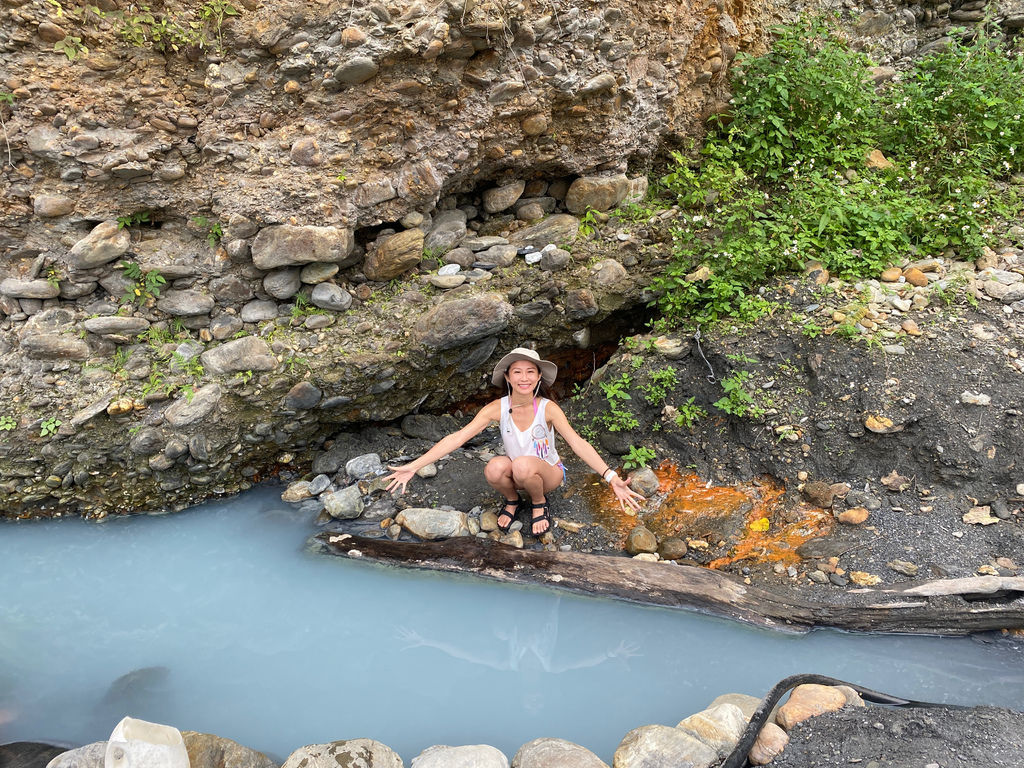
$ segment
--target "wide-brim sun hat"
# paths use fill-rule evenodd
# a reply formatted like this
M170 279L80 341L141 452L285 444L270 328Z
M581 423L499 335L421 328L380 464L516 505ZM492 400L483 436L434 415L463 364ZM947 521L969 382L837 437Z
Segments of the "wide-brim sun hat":
M536 351L526 348L517 347L501 358L495 366L492 373L492 383L496 386L502 386L507 369L515 362L522 360L536 364L541 374L542 379L549 387L553 384L557 375L557 367L553 362L541 359Z

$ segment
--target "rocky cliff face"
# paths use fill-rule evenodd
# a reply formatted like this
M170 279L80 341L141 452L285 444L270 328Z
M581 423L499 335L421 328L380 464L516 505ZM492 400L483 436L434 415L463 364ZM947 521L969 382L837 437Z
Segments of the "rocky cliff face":
M644 195L646 170L661 147L700 134L704 118L727 103L726 71L740 49L757 50L774 13L767 4L603 2L280 2L130 3L100 0L95 4L0 0L0 114L2 118L0 245L0 502L9 513L40 506L93 513L182 506L212 493L235 491L279 462L305 462L309 449L339 424L393 419L420 407L437 410L478 394L490 364L508 346L536 341L543 350L583 348L616 336L650 297L645 288L664 255L656 220L580 241L580 223ZM891 58L943 33L950 7L852 16L855 37Z

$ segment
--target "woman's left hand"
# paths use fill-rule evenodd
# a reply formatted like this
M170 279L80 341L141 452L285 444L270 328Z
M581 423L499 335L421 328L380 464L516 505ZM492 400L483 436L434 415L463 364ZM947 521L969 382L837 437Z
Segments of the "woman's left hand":
M625 480L616 475L611 478L610 485L616 496L623 510L626 511L627 504L633 511L638 511L641 506L641 500L646 500L646 497L629 487L632 477Z

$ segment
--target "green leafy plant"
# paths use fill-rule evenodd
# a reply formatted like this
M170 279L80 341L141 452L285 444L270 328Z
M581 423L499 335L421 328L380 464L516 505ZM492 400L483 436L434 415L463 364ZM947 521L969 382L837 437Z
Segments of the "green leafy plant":
M253 370L246 370L237 373L236 376L241 382L243 385L249 383L253 376Z
M316 314L329 314L327 311L312 304L306 296L301 293L297 293L293 298L294 302L291 309L291 318L297 319Z
M42 421L41 426L40 437L46 437L56 434L63 421L55 417L48 417Z
M601 382L600 386L608 403L608 412L602 415L602 421L605 427L611 432L626 431L637 428L639 423L634 414L624 407L624 403L632 399L629 390L632 382L631 378L627 372L623 372L618 378Z
M623 465L624 469L628 469L641 468L645 467L656 458L656 452L644 446L639 447L630 445L628 451L623 458Z
M157 269L145 271L135 262L124 260L120 262L125 276L135 282L127 287L121 301L127 303L143 304L150 299L159 298L162 287L166 284L166 280Z
M53 50L58 53L63 53L67 58L69 62L87 56L89 52L88 48L82 43L81 37L67 35L62 39L54 43Z
M219 221L212 220L204 216L197 216L192 219L193 224L206 232L206 237L208 244L212 247L216 247L223 236L223 228Z
M63 276L59 268L54 265L50 265L47 269L45 275L46 282L54 289L59 289L61 280Z
M0 417L0 431L10 431L15 429L17 425L16 421L12 416L5 415Z
M588 238L594 234L600 226L600 222L598 216L598 212L594 209L588 207L586 211L580 220L578 234L583 237Z
M750 372L741 370L734 373L722 379L721 383L724 395L714 403L715 407L728 414L741 417L749 416L761 416L760 410L754 403L754 399L746 388L750 378Z
M144 224L152 224L151 220L152 212L148 210L143 210L124 216L117 216L118 228L123 229Z
M224 0L207 0L199 9L199 16L207 25L211 27L218 44L218 49L223 50L223 24L227 18L241 15L238 9Z
M675 416L675 425L689 429L698 421L708 416L706 409L695 404L695 397L690 397L687 402L679 407Z
M639 387L644 393L645 399L651 406L663 402L667 394L677 386L678 380L678 371L670 365L652 372L649 381Z

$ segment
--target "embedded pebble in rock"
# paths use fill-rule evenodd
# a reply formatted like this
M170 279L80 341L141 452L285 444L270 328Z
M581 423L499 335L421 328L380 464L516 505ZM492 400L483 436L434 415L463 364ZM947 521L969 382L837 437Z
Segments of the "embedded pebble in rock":
M303 267L300 272L300 279L302 283L314 285L319 284L333 277L339 270L337 263L318 262L314 262Z
M511 768L609 768L606 764L592 752L586 748L566 740L555 738L538 738L524 744L516 753L511 762Z
M722 703L712 708L705 709L682 720L676 727L692 735L708 746L715 750L721 759L729 755L741 737L746 726L746 719L739 707L728 703Z
M47 334L24 336L19 344L28 357L37 360L87 360L90 355L89 345L81 339Z
M605 289L622 291L628 286L624 285L628 279L628 272L619 262L613 259L603 259L590 268L590 274L594 285Z
M39 299L43 300L57 297L60 293L60 288L51 284L46 280L41 279L31 280L22 280L14 278L6 278L0 284L0 295L23 299Z
M769 722L764 725L759 733L755 742L748 755L749 762L754 765L764 765L768 764L783 751L789 742L789 736L783 729L774 723Z
M824 713L838 710L845 706L847 702L846 696L842 692L831 686L812 684L804 684L794 688L785 704L780 707L776 714L776 722L787 731L791 730L794 725L807 719Z
M236 340L228 341L203 353L200 358L206 372L212 374L234 373L244 371L269 371L277 368L277 361L266 342L256 337L248 336Z
M196 390L193 394L191 401L183 397L170 406L164 413L164 418L170 426L177 429L190 426L208 417L215 409L221 399L221 390L217 384L208 384Z
M42 218L53 218L63 216L72 213L75 207L74 201L70 198L64 196L46 195L37 197L33 201L33 209L35 214Z
M455 510L427 508L409 508L396 515L395 521L409 532L421 539L428 540L436 540L469 535L468 521L465 513Z
M378 475L384 470L379 454L371 453L357 456L347 461L345 465L345 472L351 479L361 479Z
M315 407L322 400L322 391L317 387L311 383L306 381L301 381L294 385L284 398L283 405L286 409L295 410L309 409Z
M335 80L345 84L354 85L363 83L375 76L380 69L373 59L363 56L355 56L337 67L333 76Z
M416 333L424 344L439 350L446 350L465 345L500 333L507 327L513 315L513 309L500 294L488 293L467 298L444 301L421 317L416 327Z
M209 329L214 340L224 340L233 336L243 329L243 323L239 318L233 315L222 314L212 320Z
M377 281L387 281L399 276L419 264L424 252L424 233L418 229L410 229L384 238L377 242L377 247L367 253L363 267L366 278Z
M255 323L275 319L278 315L278 306L276 302L268 300L253 300L242 307L240 313L240 317L243 323Z
M239 304L253 298L253 292L248 283L233 275L229 275L215 279L210 282L210 289L218 304L227 305Z
M497 213L512 207L522 195L526 185L523 180L517 180L511 183L485 190L482 196L484 210L488 213Z
M361 493L357 485L351 485L336 491L325 493L320 498L326 512L336 519L356 519L364 512L364 504Z
M350 309L354 298L344 289L332 283L323 282L315 286L311 293L310 298L311 303L322 309L339 312Z
M73 268L83 270L103 265L118 258L127 252L130 246L130 234L128 230L121 228L116 220L103 222L95 227L86 237L80 240L70 249L70 261Z
M348 259L354 248L353 232L348 229L332 227L281 225L276 225L261 229L250 247L253 264L260 270L271 270L283 266L304 265L311 262L334 262L340 267L349 266L353 263Z
M553 214L536 224L516 230L508 238L510 243L520 245L532 245L539 248L551 243L561 246L573 242L576 238L579 228L579 219L569 214Z
M648 725L630 731L622 740L614 753L613 762L614 768L652 768L664 766L690 766L694 768L712 765L719 758L714 750L684 731L677 728L661 725Z
M213 309L215 302L211 296L194 290L168 290L161 293L156 305L158 310L174 316L184 317L207 314Z
M435 253L449 251L462 241L467 232L467 215L463 210L445 210L435 215L430 229L423 242L423 247L426 252Z
M292 752L280 768L339 768L343 766L354 768L403 768L403 763L399 755L381 742L364 738L359 738L320 744L306 745ZM228 764L224 768L232 768Z
M643 525L636 525L629 533L626 538L624 549L631 555L635 555L643 553L656 553L658 545L656 535Z
M502 752L489 745L479 745L451 746L438 745L429 747L413 758L411 762L411 768L509 768L508 760Z
M294 142L290 151L290 161L296 165L312 167L321 165L323 161L323 157L320 151L318 143L314 137L302 137Z
M269 295L279 300L287 300L296 294L301 289L300 270L296 268L276 270L265 276L263 282L263 288Z
M595 176L581 177L575 180L569 188L565 201L566 208L573 214L585 213L589 209L600 211L607 211L619 204L625 198L629 191L629 182L624 173L612 176Z
M869 511L863 507L853 507L845 510L838 515L838 520L842 523L849 525L859 525L865 522L869 517Z

